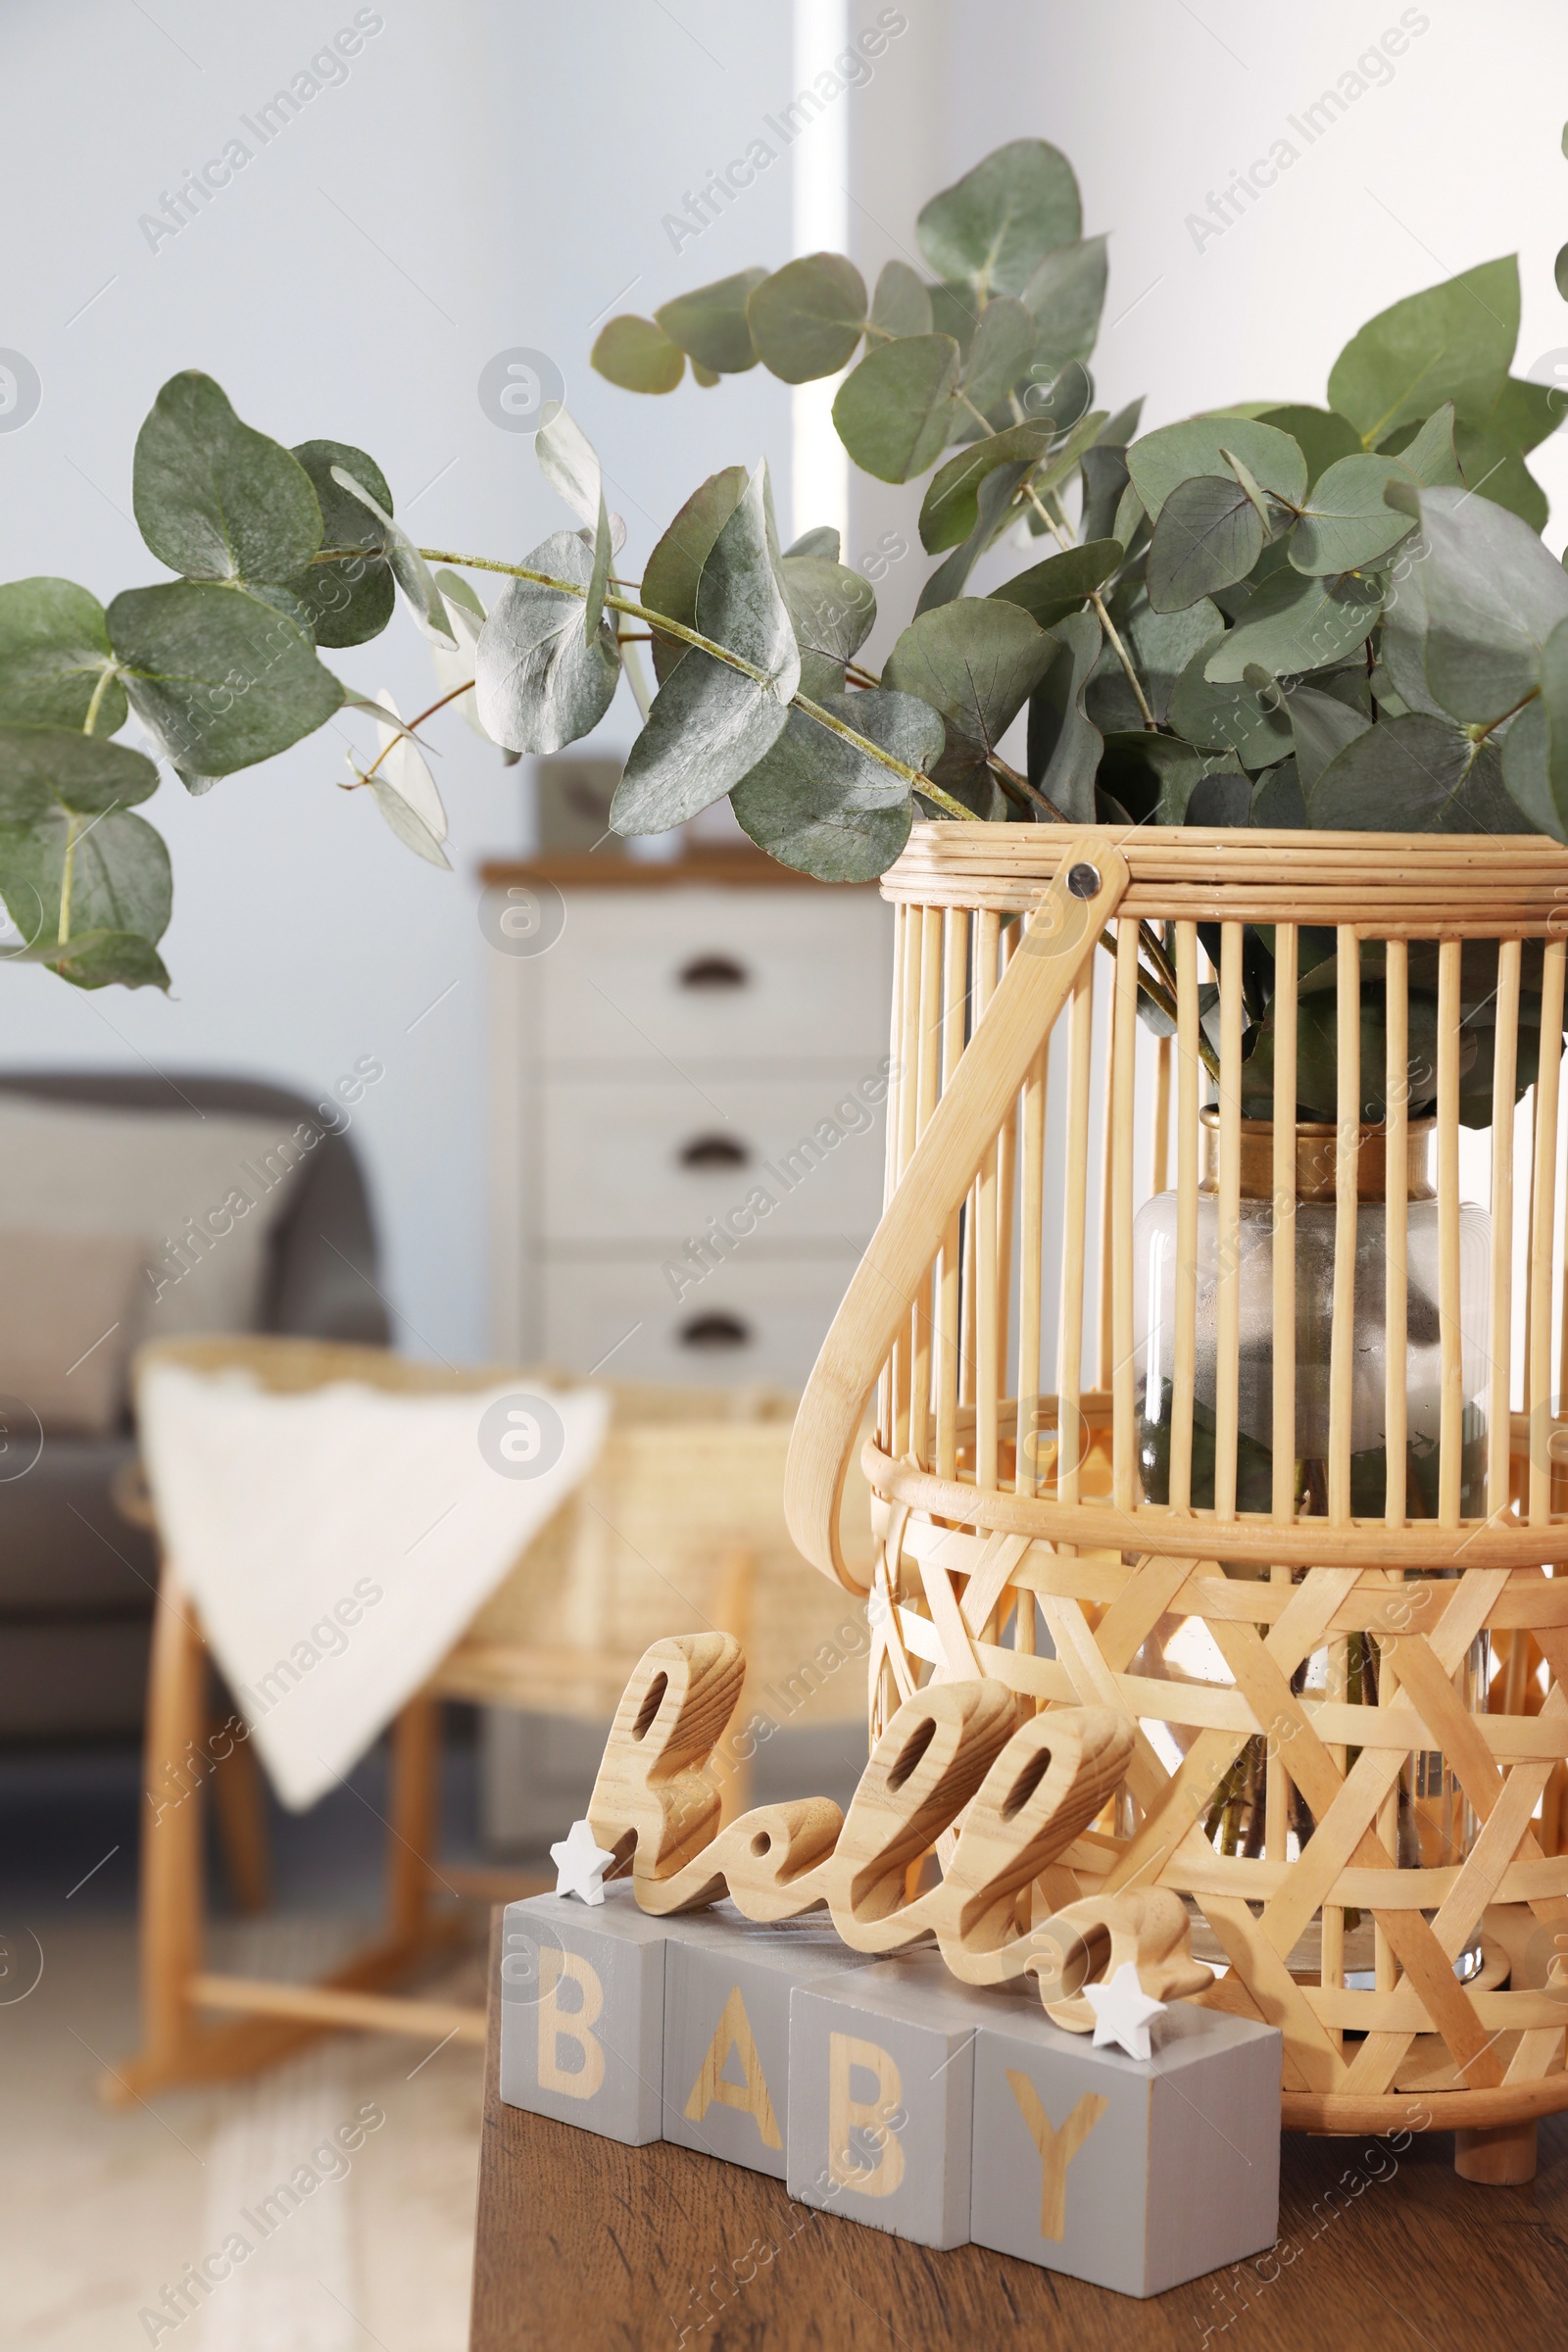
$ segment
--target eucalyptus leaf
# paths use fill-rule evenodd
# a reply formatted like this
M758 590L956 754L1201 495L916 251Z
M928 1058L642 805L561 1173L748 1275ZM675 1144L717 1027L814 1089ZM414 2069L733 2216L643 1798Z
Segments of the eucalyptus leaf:
M758 357L749 326L748 308L751 295L769 273L756 267L672 299L655 311L655 320L668 338L697 363L716 375L744 372L757 365Z
M153 827L129 811L116 810L87 820L57 806L28 824L0 823L0 895L19 929L29 937L41 906L45 924L41 939L60 930L64 879L69 852L72 879L68 932L129 932L153 944L164 935L172 910L172 879L167 847Z
M158 787L158 771L154 762L132 749L68 728L47 725L0 724L0 824L29 826L62 811L83 817L96 817L145 802Z
M678 387L685 370L685 353L655 320L624 314L611 319L601 331L590 354L590 365L610 381L626 390L650 395L666 393Z
M138 435L134 454L132 498L136 520L149 549L169 567L193 579L285 583L304 570L322 544L322 517L314 489L301 464L287 449L240 421L218 383L198 370L186 370L165 383Z
M975 521L967 537L950 553L924 585L916 604L916 615L946 604L963 594L975 564L1004 533L1014 517L1013 499L1033 469L1033 460L1025 459L999 466L982 476L975 497Z
M1055 366L1071 360L1087 360L1095 345L1103 305L1107 274L1106 238L1100 235L1056 247L1043 256L1020 294L1036 322L1038 335L1036 361Z
M452 631L432 575L415 544L366 484L350 469L333 463L328 469L333 482L365 506L381 525L379 539L381 550L398 585L402 588L421 625L452 640Z
M1117 568L1124 554L1119 542L1110 538L1099 538L1059 551L991 591L992 599L1020 606L1043 629L1053 629L1070 613L1078 611L1092 592L1102 587Z
M1239 454L1259 484L1291 505L1299 505L1306 491L1307 466L1302 451L1290 435L1253 419L1215 416L1195 418L1155 430L1133 443L1127 453L1129 472L1147 513L1156 524L1163 502L1180 483L1196 475L1221 475L1227 470L1223 453L1227 448Z
M836 526L817 526L803 533L783 551L785 560L796 557L822 557L835 564L839 563L841 552L841 535Z
M1192 787L1183 815L1183 824L1223 829L1245 828L1250 824L1253 791L1251 778L1236 769L1218 768L1199 777Z
M551 403L534 438L534 454L542 473L582 524L596 529L604 500L601 463L593 444L563 403Z
M447 813L427 762L403 722L390 690L383 687L377 699L391 720L378 723L378 762L372 782L380 805L389 793L415 814L423 829L437 845L446 842L449 829ZM447 864L444 854L438 862Z
M1023 707L1054 659L1055 645L1020 608L963 597L918 616L897 641L882 673L884 686L919 697L942 714L950 729L949 747L973 766L980 765Z
M65 949L55 948L47 956L52 969L73 985L86 990L117 984L130 988L153 986L167 992L171 985L170 976L152 941L135 932L99 929L74 937Z
M747 318L756 354L774 375L794 385L836 373L846 366L858 348L866 318L866 290L859 270L842 255L819 253L793 261L758 284L747 303Z
M692 628L696 626L697 595L703 568L717 537L744 495L749 479L746 467L735 465L710 476L684 504L650 555L644 569L641 601L645 608ZM656 629L652 651L656 677L662 685L688 649L678 640L661 639Z
M858 573L823 556L784 556L780 565L784 591L801 657L799 692L818 703L845 690L845 667L869 633L876 619L876 597L869 583Z
M335 562L314 564L288 584L305 609L317 645L335 649L365 642L379 634L391 619L396 600L395 578L382 551L382 529L361 501L342 488L331 470L339 466L364 483L388 514L392 511L392 495L380 470L364 451L330 440L318 440L295 446L292 454L306 474L317 497L322 521L322 548L358 551Z
M1425 620L1421 668L1430 692L1454 719L1492 725L1533 692L1539 683L1542 647L1568 611L1568 577L1526 523L1486 499L1451 489L1413 490L1396 484L1390 494L1419 518L1422 536L1415 566Z
M483 604L467 582L443 566L435 575L457 642L449 647L433 635L429 641L433 667L438 686L444 694L454 694L466 685L471 689L477 676L478 643L487 617ZM492 741L479 716L475 691L461 693L458 705L470 731L484 741Z
M1310 575L1336 574L1372 562L1389 553L1412 529L1412 518L1388 508L1384 493L1391 479L1416 479L1400 460L1370 453L1361 453L1339 460L1327 469L1310 495L1308 505L1291 539L1290 561L1298 571Z
M1326 767L1350 743L1365 732L1371 722L1362 712L1330 694L1299 684L1285 695L1299 784L1302 795L1310 795Z
M444 870L451 870L450 861L442 845L418 811L399 790L379 771L368 780L374 806L396 837L422 858Z
M927 470L947 445L952 430L954 403L959 376L959 349L949 335L934 333L885 343L867 353L841 385L833 405L833 420L854 463L883 481L902 482Z
M1552 629L1542 647L1539 667L1541 694L1516 714L1502 738L1502 778L1510 797L1535 828L1560 841L1568 840L1568 620L1567 616Z
M577 585L582 595L516 578L508 579L478 636L476 695L479 719L492 739L512 750L538 756L559 752L590 731L610 707L621 672L612 631L603 623L590 642L583 639L583 609L594 570L593 555L576 532L564 530L549 537L526 558L527 567Z
M901 260L891 260L882 267L873 295L870 318L871 324L893 338L908 338L933 331L932 296L916 270Z
M1360 434L1348 419L1330 410L1323 410L1300 404L1291 404L1264 410L1257 420L1292 436L1306 459L1309 488L1336 460L1362 451Z
M1108 732L1104 739L1104 754L1098 781L1100 800L1112 802L1133 824L1182 825L1194 790L1202 778L1217 773L1236 773L1235 763L1224 755L1200 751L1171 737L1140 729Z
M1027 770L1030 782L1071 822L1096 822L1096 782L1102 751L1102 736L1085 712L1084 694L1101 651L1102 629L1094 614L1079 612L1061 618L1050 633L1055 649L1029 701Z
M1168 720L1175 685L1195 655L1214 638L1223 624L1217 606L1205 599L1174 614L1155 612L1141 589L1128 598L1119 598L1112 613L1141 679L1154 717L1160 724ZM1144 721L1117 656L1107 644L1101 657L1086 706L1102 732L1138 729Z
M1364 325L1347 345L1329 373L1329 404L1355 426L1366 449L1374 448L1403 422L1423 418L1450 399L1462 415L1472 408L1489 411L1512 360L1519 327L1520 302L1517 262L1512 255L1478 267L1393 305Z
M130 704L175 763L211 779L273 757L324 723L343 702L343 686L318 661L310 638L286 616L242 589L198 581L122 592L108 608L107 620L114 651L122 667Z
M1036 354L1037 330L1035 319L1023 303L1010 295L997 295L985 306L963 366L962 390L970 406L985 415L1007 397L1027 371Z
M925 287L932 314L927 331L948 335L957 344L960 354L966 358L978 324L980 305L970 289L947 284L932 284Z
M1000 148L923 207L915 224L921 251L938 278L971 285L984 300L997 293L1020 295L1047 254L1055 248L1080 240L1081 211L1077 181L1065 156L1045 141L1024 138Z
M113 678L104 686L105 673L113 670L114 662L103 608L87 591L65 579L34 577L0 585L0 720L54 724L80 729L102 686L94 721L94 734L113 735L125 723L126 702L122 685Z
M1052 423L1028 421L967 446L945 463L932 478L923 501L919 520L921 539L928 551L937 554L966 539L978 519L977 494L981 484L998 467L1027 463L1031 466L1049 452L1055 437Z
M1168 722L1184 740L1198 747L1228 752L1243 769L1265 769L1292 751L1291 723L1276 687L1263 694L1252 681L1216 684L1204 677L1204 665L1221 637L1209 637L1191 658L1171 693Z
M1492 744L1478 746L1452 724L1421 713L1382 721L1356 736L1323 769L1305 799L1313 829L1396 834L1429 832L1506 832L1512 829L1512 808L1501 784L1497 752Z
M1042 496L1062 486L1078 467L1085 454L1097 444L1108 419L1105 412L1094 411L1080 418L1067 433L1055 441L1034 479L1036 489ZM1039 529L1046 527L1036 519Z
M1176 485L1163 500L1151 541L1146 575L1150 602L1156 612L1180 611L1249 574L1262 550L1266 532L1247 486L1234 477L1199 474Z
M1455 443L1463 479L1480 495L1511 512L1538 533L1544 529L1550 509L1546 495L1515 450L1487 431L1461 419L1455 430Z
M1524 456L1561 428L1562 416L1560 388L1554 383L1542 383L1509 375L1503 379L1487 414L1472 413L1470 420L1503 446Z
M1305 830L1309 821L1297 760L1290 758L1258 776L1253 787L1250 823L1255 829Z
M1109 442L1110 424L1096 447L1084 453L1081 463L1083 493L1080 527L1084 542L1117 538L1112 525L1129 479L1125 462L1125 447Z
M1263 582L1246 608L1243 616L1208 661L1205 673L1211 683L1239 682L1251 662L1274 676L1304 673L1342 661L1363 643L1378 619L1385 588L1381 579L1350 574L1338 579L1307 578L1287 567Z
M794 708L785 728L766 755L734 789L731 798L736 816L751 838L786 864L828 882L868 881L887 869L906 842L914 810L908 784L860 749ZM940 758L944 747L944 722L925 703L898 692L870 690L822 698L824 709L911 767L927 771Z
M660 689L644 729L633 745L612 806L611 826L620 834L662 831L686 821L726 794L757 764L783 730L802 666L783 586L765 465L759 467L717 537L701 572L696 623L703 634L745 660L761 677L747 676L695 648Z

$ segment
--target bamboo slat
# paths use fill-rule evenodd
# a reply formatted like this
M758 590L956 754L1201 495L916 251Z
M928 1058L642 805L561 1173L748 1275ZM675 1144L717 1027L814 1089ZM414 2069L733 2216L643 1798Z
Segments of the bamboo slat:
M1552 1465L1548 1448L1551 1412L1551 1308L1561 1055L1553 1041L1561 1039L1568 944L1557 938L1547 943L1544 958L1541 1022L1542 1047L1536 1093L1536 1149L1532 1194L1529 1272L1530 1334L1525 1409L1530 1432L1529 1515L1533 1525L1543 1526L1550 1517Z
M1197 926L1185 921L1176 925L1176 970L1178 987L1177 1209L1169 1494L1173 1511L1191 1509L1194 1418L1196 1391L1200 1040Z
M1386 1457L1385 1517L1391 1530L1403 1526L1407 1499L1408 1384L1408 1204L1406 1185L1397 1178L1406 1167L1410 1083L1408 1030L1408 948L1403 941L1390 941L1385 950L1386 1062L1385 1079L1387 1167L1394 1172L1385 1190L1385 1336L1386 1353L1384 1422Z
M1081 969L1070 1000L1067 1124L1064 1145L1064 1194L1060 1289L1060 1333L1057 1351L1057 1496L1064 1505L1078 1502L1084 1447L1081 1411L1087 1201L1094 995L1092 960Z
M1296 1409L1296 1295L1297 1291L1296 1152L1298 1031L1298 933L1295 925L1282 925L1276 932L1274 1021L1272 1279L1272 1506L1274 1519L1286 1523L1295 1515Z
M1120 921L1116 935L1115 997L1111 1084L1112 1112L1107 1131L1108 1153L1106 1221L1112 1235L1109 1293L1112 1306L1110 1378L1102 1375L1102 1388L1113 1396L1113 1498L1118 1508L1131 1509L1135 1502L1136 1420L1134 1340L1134 1133L1137 985L1139 947L1137 925Z
M1221 1031L1218 1096L1220 1156L1216 1226L1216 1363L1214 1471L1214 1509L1223 1520L1235 1517L1238 1479L1241 1268L1240 1186L1243 1012L1242 978L1243 931L1239 924L1225 923L1221 936L1220 1000Z
M1447 1531L1459 1526L1462 1479L1463 1365L1462 1360L1458 1137L1460 943L1450 940L1442 943L1439 958L1437 1141L1439 1227L1439 1306L1441 1341L1440 1485L1439 1524Z
M1488 1408L1488 1461L1486 1508L1490 1517L1506 1512L1510 1498L1514 1129L1522 954L1519 940L1504 940L1498 948L1498 980L1494 1010L1492 1148L1491 1376Z
M1355 1315L1355 1275L1357 1213L1357 1167L1360 1122L1360 981L1359 945L1352 931L1341 927L1337 944L1337 1074L1336 1210L1331 1348L1328 1481L1329 1519L1336 1526L1348 1525L1351 1515L1352 1398L1356 1342Z

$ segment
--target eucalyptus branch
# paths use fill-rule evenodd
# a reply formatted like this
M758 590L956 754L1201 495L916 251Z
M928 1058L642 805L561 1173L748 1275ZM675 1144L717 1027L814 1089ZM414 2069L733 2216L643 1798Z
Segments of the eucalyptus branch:
M406 724L406 734L394 733L369 767L359 776L360 785L369 782L382 762L399 742L414 736L415 729L426 719L473 688L476 680L470 679L443 696L408 722L399 721L400 728Z
M810 718L903 779L909 787L951 817L966 822L984 822L916 767L912 767L808 698L797 694L790 701ZM652 629L704 653L745 676L765 691L773 691L774 681L762 670L722 645L632 599L611 594L604 599L607 607L648 623ZM527 567L447 551L418 550L424 561L500 572L586 601L586 587Z

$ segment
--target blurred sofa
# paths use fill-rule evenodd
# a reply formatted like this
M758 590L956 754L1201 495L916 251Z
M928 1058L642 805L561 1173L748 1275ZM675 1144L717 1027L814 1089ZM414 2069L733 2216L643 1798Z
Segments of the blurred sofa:
M6 1454L20 1467L34 1427L0 1430L0 1746L128 1736L141 1727L157 1564L151 1537L118 1511L111 1488L136 1451L127 1409L105 1434L48 1434L25 1471L8 1476ZM191 1127L204 1117L267 1120L284 1135L310 1122L318 1137L290 1171L287 1191L267 1235L249 1329L384 1346L389 1336L387 1311L377 1290L376 1248L365 1181L348 1133L328 1129L310 1101L288 1090L233 1076L178 1074L177 1082L154 1074L0 1072L0 1100L125 1113L163 1113Z

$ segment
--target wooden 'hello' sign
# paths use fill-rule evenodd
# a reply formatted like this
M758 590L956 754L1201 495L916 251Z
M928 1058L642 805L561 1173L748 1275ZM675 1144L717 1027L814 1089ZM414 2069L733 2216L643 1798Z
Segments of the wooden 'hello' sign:
M1213 1973L1191 1957L1186 1907L1171 1889L1136 1890L1075 1901L1037 1926L1028 1924L1028 1890L1100 1814L1128 1768L1132 1734L1109 1709L1061 1707L1020 1722L1016 1697L994 1679L934 1685L906 1699L879 1738L847 1814L823 1797L760 1806L720 1828L720 1800L705 1770L739 1701L746 1673L740 1643L724 1633L666 1638L646 1650L619 1702L590 1802L587 1824L619 1875L629 1871L639 1908L658 1917L703 1907L727 1894L749 1920L772 1923L825 1908L841 1940L858 1952L892 1955L933 1936L948 1970L969 1985L1020 1985L1034 1978L1050 2018L1072 2031L1091 2032L1097 2017L1081 1986L1132 1965L1144 1994L1158 2002L1200 1993ZM943 1838L946 1864L939 1885L911 1894L912 1869Z

